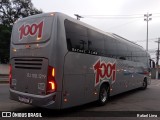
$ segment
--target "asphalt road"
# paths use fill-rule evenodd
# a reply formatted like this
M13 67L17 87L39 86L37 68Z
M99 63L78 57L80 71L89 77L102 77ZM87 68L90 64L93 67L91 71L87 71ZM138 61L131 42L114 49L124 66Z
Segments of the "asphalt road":
M131 91L112 97L111 98L107 105L99 107L95 102L77 107L72 108L65 110L60 111L52 110L45 109L32 106L14 101L10 100L9 97L9 85L7 84L0 84L0 111L8 111L22 113L30 112L37 113L42 113L43 119L70 119L68 120L75 119L75 118L79 120L84 119L101 119L124 120L137 120L137 114L152 114L156 115L158 114L160 115L160 80L152 80L152 84L145 90L139 90L139 89ZM143 118L138 118L141 120L160 120L160 116L158 116L158 118L151 118L147 117ZM122 115L123 119L119 117ZM116 117L113 116L118 116Z

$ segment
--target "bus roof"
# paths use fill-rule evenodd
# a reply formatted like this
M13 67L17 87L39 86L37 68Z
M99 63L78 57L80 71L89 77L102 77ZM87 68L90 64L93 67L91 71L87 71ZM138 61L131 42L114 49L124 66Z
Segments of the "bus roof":
M64 21L66 19L67 19L73 22L81 25L96 31L106 35L113 38L114 39L118 41L120 41L131 45L132 46L138 47L140 49L144 51L145 51L143 47L133 42L122 37L118 35L113 33L105 32L99 29L85 23L81 21L77 20L76 19L69 16L65 14L58 12L48 12L50 13L45 13L33 15L19 20L17 21L19 22L30 19L37 17L52 16L58 16L56 17L60 18Z
M140 48L140 49L144 50L145 49L141 46L137 44L136 43L122 37L114 33L105 32L99 29L85 23L76 19L71 17L67 15L62 13L56 12L55 14L58 16L63 18L64 20L67 19L71 21L81 25L89 28L101 33L111 37L115 39L116 40L121 40L122 42L126 41L125 42L131 45L133 45Z

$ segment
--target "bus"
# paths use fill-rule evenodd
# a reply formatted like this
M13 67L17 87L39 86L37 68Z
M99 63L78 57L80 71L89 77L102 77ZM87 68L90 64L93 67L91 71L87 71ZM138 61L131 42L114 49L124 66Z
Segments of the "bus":
M115 34L104 32L91 26L59 12L54 12L52 13L45 13L31 16L21 19L14 24L11 37L10 54L10 71L9 75L10 79L10 99L20 102L32 105L52 109L62 109L77 106L95 101L101 105L105 105L107 102L109 97L123 92L138 88L146 89L148 84L150 84L150 55L142 47L126 39Z

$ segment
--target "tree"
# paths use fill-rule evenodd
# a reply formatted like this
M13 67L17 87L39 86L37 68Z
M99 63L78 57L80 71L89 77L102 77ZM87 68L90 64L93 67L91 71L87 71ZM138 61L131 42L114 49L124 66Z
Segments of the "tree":
M9 28L3 25L0 25L0 64L2 62L3 63L7 63L9 59L9 48L10 42L11 28Z
M2 0L2 2L0 2L0 23L4 25L9 27L13 25L16 20L32 15L42 13L42 11L35 8L34 7L31 1L32 0L11 0L13 1L7 0Z
M9 60L9 52L10 40L12 27L16 20L32 15L38 14L42 13L42 10L39 10L34 7L31 1L32 0L0 0L0 62L4 62L4 59Z

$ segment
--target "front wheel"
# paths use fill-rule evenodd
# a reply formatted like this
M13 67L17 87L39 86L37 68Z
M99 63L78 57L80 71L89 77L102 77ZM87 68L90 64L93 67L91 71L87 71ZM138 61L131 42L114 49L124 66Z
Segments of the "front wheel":
M106 104L109 98L109 86L105 85L102 85L100 89L99 96L99 100L98 101L99 105L103 106L104 105Z

